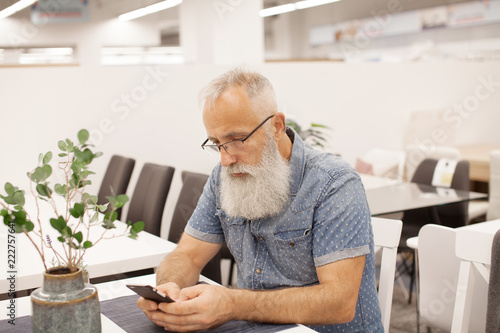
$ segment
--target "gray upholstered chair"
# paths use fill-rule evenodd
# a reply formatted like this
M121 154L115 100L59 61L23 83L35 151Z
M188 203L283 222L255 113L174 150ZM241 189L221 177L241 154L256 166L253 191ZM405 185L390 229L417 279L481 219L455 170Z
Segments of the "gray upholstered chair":
M108 165L98 193L98 203L101 204L108 202L106 198L114 193L117 195L126 193L128 186L135 164L135 160L133 159L117 155L113 155ZM121 208L117 210L118 218L119 220L121 216Z
M168 166L146 163L142 168L141 172L129 204L127 218L124 222L132 221L133 222L142 221L146 224L144 230L159 237L161 232L161 225L165 204L170 188L175 168Z
M193 212L202 193L205 185L208 179L209 175L185 171L183 171L181 175L183 183L173 214L169 232L168 240L175 243L179 241L184 231L186 225ZM205 267L202 271L201 274L220 284L221 282L221 271L220 266L221 252L219 252Z

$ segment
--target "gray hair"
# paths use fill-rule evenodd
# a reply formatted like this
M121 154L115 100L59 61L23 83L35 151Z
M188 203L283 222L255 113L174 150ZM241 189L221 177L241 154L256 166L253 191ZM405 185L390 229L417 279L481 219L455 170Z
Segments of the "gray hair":
M241 86L245 88L247 94L252 103L255 113L264 117L269 116L277 112L277 105L274 90L269 80L260 73L246 70L240 67L236 67L226 72L213 80L200 92L199 98L202 106L206 103L211 107L217 98L225 91L229 88Z

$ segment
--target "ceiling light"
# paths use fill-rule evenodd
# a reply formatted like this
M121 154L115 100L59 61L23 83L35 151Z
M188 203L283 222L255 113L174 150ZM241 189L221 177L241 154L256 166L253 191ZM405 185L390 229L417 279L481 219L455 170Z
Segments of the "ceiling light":
M300 1L295 3L296 10L297 9L303 9L312 7L326 4L336 2L341 0L306 0L304 1Z
M182 0L167 0L149 6L132 11L119 16L120 21L126 21L130 20L147 15L160 11L176 6L182 3Z
M29 6L36 2L38 0L21 0L6 8L4 10L0 11L0 19L5 18Z
M259 11L259 16L264 17L276 15L288 12L293 11L296 9L294 4L287 4L283 5L267 8Z
M264 17L271 16L280 14L293 11L312 7L340 1L341 0L306 0L293 3L277 6L264 9L259 11L259 16Z

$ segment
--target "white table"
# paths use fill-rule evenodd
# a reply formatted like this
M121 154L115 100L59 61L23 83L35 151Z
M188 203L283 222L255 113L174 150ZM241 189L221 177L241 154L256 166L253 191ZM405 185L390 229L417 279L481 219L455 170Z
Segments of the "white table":
M143 231L142 230L136 240L124 236L105 240L88 249L84 256L84 262L87 266L90 278L99 277L155 267L160 263L163 258L175 248L176 244ZM8 238L8 228L1 221L0 229L0 294L8 292L10 284L8 277L15 275L16 291L37 288L42 285L44 268L41 258L33 245L24 234L16 234L15 251L16 257L14 270L9 267ZM49 218L54 217L50 209L44 206L41 212L42 220L44 224L43 229L44 234L49 234L53 241L53 245L59 246L57 239L58 232L49 225ZM121 222L115 222L117 228L109 231L106 235L118 234L124 230L125 224ZM99 235L104 229L100 226L91 227L92 234ZM45 249L48 259L53 256L50 250ZM28 209L32 207L33 203L29 203ZM58 200L58 206L62 203ZM50 258L47 263L50 266ZM27 211L32 212L33 208ZM39 239L33 235L32 237Z
M94 285L97 287L100 301L103 301L123 296L134 295L133 291L126 287L126 284L146 284L155 285L155 275L151 274L132 278L112 281ZM31 313L31 306L30 297L17 298L16 307L16 318L32 314ZM101 314L102 333L111 333L126 332L105 316ZM285 333L316 332L311 329L303 325L299 325L296 327L281 331ZM0 320L8 319L6 311L0 311ZM0 308L5 309L8 304L9 300L0 301ZM200 280L209 283L214 284L216 283L202 276L200 276Z
M453 319L451 332L468 332L474 286L474 278L473 269L477 270L488 284L490 271L492 245L495 234L500 228L500 219L470 225L463 227L457 229L456 242L456 255L461 261L458 280L457 291Z

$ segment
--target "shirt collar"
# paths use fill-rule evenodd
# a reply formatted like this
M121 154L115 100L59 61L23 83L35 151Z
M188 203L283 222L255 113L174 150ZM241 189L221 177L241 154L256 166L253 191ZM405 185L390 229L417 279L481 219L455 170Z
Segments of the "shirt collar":
M291 171L290 195L296 195L301 186L303 178L305 167L305 143L295 131L291 128L287 126L287 134L289 137L293 134L293 145L290 159L289 164Z

